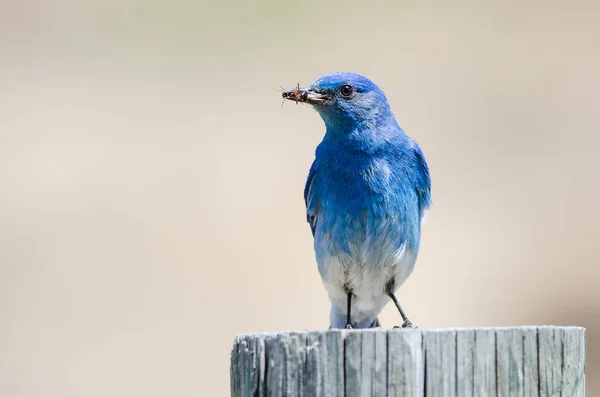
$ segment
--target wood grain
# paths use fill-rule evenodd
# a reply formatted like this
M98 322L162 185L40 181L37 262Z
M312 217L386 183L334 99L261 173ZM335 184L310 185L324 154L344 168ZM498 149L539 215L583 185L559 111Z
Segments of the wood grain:
M395 329L306 331L239 335L235 340L231 356L231 396L236 397L368 397L513 397L585 397L585 329L577 327L562 327L544 326L533 327L412 330Z

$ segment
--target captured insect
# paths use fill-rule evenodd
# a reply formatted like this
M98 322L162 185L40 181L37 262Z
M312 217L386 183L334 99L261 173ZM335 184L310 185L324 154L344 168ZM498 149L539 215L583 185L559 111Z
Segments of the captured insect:
M291 90L283 91L282 95L284 99L287 99L295 101L297 105L299 103L297 102L302 102L306 101L307 93L304 91L300 89L300 87L299 83L298 83L296 88Z

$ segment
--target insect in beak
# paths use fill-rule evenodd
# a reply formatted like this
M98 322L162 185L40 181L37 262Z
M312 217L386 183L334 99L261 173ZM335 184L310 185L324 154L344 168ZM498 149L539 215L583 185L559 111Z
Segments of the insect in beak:
M306 88L300 88L299 83L298 83L296 88L282 92L282 97L289 100L293 101L297 103L302 102L300 103L318 104L326 101L330 99L328 96L322 93L318 92L310 87Z

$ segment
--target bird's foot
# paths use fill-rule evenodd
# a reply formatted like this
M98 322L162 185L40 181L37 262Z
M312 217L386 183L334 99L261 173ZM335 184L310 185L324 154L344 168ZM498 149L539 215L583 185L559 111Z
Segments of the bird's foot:
M352 325L351 324L347 324L346 326L346 330L347 329L349 330L354 329Z
M406 329L414 329L419 328L415 326L408 320L405 320L401 326L394 326L393 329L401 329L399 328Z

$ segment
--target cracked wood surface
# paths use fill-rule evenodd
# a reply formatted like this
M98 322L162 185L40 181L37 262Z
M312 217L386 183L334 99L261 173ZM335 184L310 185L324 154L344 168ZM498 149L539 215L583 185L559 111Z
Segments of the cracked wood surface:
M231 356L231 397L243 397L299 396L304 397L460 397L585 397L585 329L578 327L531 326L507 328L438 329L403 329L339 330L248 334L236 336Z

